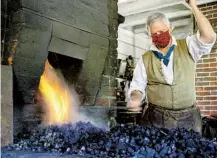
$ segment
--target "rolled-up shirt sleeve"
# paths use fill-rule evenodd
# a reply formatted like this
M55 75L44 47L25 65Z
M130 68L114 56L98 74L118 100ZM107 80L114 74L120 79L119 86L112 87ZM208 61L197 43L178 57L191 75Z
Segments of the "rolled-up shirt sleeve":
M213 42L208 44L201 41L200 38L200 34L199 29L196 34L191 36L189 36L186 38L186 42L189 50L189 52L196 63L203 55L209 54L210 53L213 46L215 44L216 38L215 39Z
M128 99L132 98L131 97L131 95L132 91L137 90L143 93L143 100L145 96L145 91L147 84L147 76L144 64L143 63L142 57L138 62L134 70L133 77L133 78L130 84L130 88L128 92Z

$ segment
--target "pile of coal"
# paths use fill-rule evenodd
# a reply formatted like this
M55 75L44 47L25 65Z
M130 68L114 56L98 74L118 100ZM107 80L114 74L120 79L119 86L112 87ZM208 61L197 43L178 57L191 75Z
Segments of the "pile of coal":
M174 157L182 158L187 157L217 157L217 142L214 140L208 140L201 137L198 133L184 129L172 129L174 130L158 129L153 127L134 125L124 125L126 124L119 125L109 131L98 128L89 123L80 122L76 124L66 124L59 126L53 126L39 127L30 132L29 131L25 131L16 138L16 143L8 146L8 150L23 150L39 152L48 152L64 154L70 154L89 155L85 157L105 157L131 157L135 158L152 157L156 158L165 157L171 158Z

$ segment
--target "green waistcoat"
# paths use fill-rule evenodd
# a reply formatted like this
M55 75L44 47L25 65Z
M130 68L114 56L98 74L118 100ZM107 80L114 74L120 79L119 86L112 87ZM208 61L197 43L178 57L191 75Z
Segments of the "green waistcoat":
M146 52L143 56L143 61L146 69L147 77L148 82L146 90L147 94L148 102L157 105L167 108L172 109L181 109L186 108L192 106L196 102L195 85L195 79L196 65L188 50L187 45L185 40L177 40L177 45L173 53L173 72L174 78L171 86L166 81L162 72L162 68L161 61L150 51Z

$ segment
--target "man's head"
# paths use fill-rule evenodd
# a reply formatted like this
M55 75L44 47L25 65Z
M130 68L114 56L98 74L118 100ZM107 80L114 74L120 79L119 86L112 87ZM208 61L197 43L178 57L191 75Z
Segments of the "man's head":
M167 17L162 13L155 13L151 15L147 18L147 30L149 34L152 38L153 43L154 43L157 47L162 48L166 47L170 42L171 38L172 27Z

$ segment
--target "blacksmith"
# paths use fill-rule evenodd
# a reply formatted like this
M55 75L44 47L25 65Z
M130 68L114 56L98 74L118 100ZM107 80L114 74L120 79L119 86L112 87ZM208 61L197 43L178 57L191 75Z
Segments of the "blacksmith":
M191 8L197 23L199 29L195 35L189 36L185 39L181 40L176 40L172 34L172 27L167 17L161 13L154 13L147 18L147 29L152 39L153 44L148 52L144 53L142 57L138 62L134 71L133 79L130 86L129 95L129 100L127 105L130 110L137 111L141 111L142 100L147 97L148 107L143 118L145 122L156 127L169 129L176 128L182 128L192 129L200 133L201 133L202 124L200 111L196 104L195 80L196 64L202 55L209 54L216 40L216 34L208 20L197 7L196 0L191 0L187 3Z

